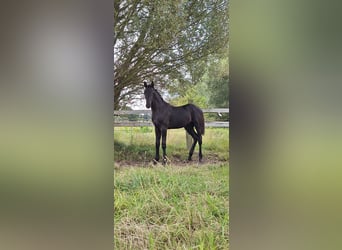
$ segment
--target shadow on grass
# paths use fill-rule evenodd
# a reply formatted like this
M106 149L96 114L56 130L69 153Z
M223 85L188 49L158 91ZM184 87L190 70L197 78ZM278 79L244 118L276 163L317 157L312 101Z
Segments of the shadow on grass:
M138 143L131 144L127 144L121 141L114 139L114 160L117 162L123 161L124 162L139 162L144 163L151 161L155 156L155 147L154 145ZM209 147L203 147L203 154L205 160L214 161L227 161L229 158L229 154L227 150L223 147L213 146L211 148L209 144ZM181 161L182 162L187 160L188 154L188 150L185 145L176 145L168 144L167 147L167 155L171 161L177 162ZM197 145L193 155L193 160L197 162L198 156L198 145ZM162 150L160 147L160 157L162 157Z
M154 148L148 145L136 145L134 144L128 145L122 142L114 140L114 157L115 161L146 161L146 159L152 159L154 156Z

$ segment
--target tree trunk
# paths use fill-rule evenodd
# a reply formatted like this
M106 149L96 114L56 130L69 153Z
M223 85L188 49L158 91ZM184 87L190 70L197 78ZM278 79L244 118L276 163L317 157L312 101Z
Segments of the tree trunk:
M119 110L120 106L119 105L120 97L122 90L121 86L120 85L120 81L117 81L117 85L115 87L116 82L114 82L114 110Z
M119 102L120 92L122 91L116 91L114 88L114 110L118 110L120 109Z

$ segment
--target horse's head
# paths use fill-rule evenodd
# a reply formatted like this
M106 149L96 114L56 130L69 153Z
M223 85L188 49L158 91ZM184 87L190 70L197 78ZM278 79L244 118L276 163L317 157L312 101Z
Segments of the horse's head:
M146 102L146 108L150 108L152 103L153 96L154 90L155 92L154 88L154 85L153 80L149 86L145 80L144 83L144 88L145 86L144 94Z

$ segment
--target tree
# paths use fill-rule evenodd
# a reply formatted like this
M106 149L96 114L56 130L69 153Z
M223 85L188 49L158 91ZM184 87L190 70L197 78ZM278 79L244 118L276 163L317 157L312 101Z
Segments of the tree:
M178 88L190 83L195 83L203 75L208 55L219 55L228 42L228 0L177 0L173 1L163 0L122 0L114 2L114 109L119 109L133 97L141 91L141 84L144 79L153 79L158 82L169 83L167 87L171 89L176 86Z
M171 99L170 102L171 104L176 106L180 106L186 104L190 102L202 108L207 108L208 106L209 97L206 83L202 81L201 81L195 85L189 85L185 91L184 90L183 94Z
M224 58L212 63L208 70L208 74L207 81L209 96L209 106L217 108L227 108L229 105L229 72L228 57Z

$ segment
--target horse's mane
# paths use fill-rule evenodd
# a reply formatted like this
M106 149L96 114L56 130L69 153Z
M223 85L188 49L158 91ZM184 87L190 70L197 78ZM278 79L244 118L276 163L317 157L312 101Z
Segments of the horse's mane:
M153 88L156 94L160 97L163 102L165 102L165 101L159 92L154 88Z

